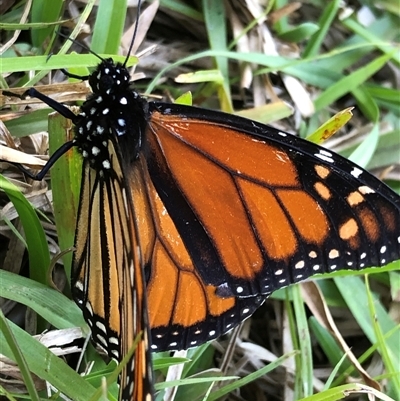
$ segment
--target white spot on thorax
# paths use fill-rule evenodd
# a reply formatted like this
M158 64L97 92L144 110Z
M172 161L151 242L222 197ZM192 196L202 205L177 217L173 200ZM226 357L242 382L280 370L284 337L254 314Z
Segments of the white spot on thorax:
M100 153L100 149L98 148L99 147L93 146L91 150L93 155L96 156Z

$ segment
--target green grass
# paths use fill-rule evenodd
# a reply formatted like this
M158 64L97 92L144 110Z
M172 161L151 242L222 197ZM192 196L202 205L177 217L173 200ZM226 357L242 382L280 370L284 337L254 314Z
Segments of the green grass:
M314 1L314 12L299 12L301 19L283 17L270 26L275 42L278 38L299 47L299 56L295 58L254 51L237 51L236 44L258 24L248 17L239 36L232 39L226 16L231 12L215 2L203 0L199 8L173 0L161 0L163 11L183 18L186 23L180 25L191 44L191 26L201 27L203 34L198 40L202 45L199 51L182 56L160 69L153 79L139 84L143 92L171 93L175 98L191 88L194 103L232 112L238 92L237 63L244 68L250 65L255 78L253 92L262 89L267 75L281 91L283 100L291 101L279 77L289 76L298 79L314 100L315 111L298 123L300 135L304 137L312 133L333 115L351 105L355 116L347 125L339 151L359 164L382 171L385 166L399 162L399 126L400 94L390 78L390 67L399 67L398 40L398 15L384 0L375 6L365 3L375 15L375 21L366 29L353 15L344 19L339 18L342 2ZM165 383L166 370L174 363L185 362L175 400L215 400L226 395L230 401L237 389L242 388L242 398L251 401L256 387L274 400L284 396L297 400L340 400L347 394L364 392L366 387L384 400L374 387L379 382L386 397L400 400L400 326L389 312L398 296L400 284L400 260L382 269L368 269L365 279L361 272L340 271L316 280L317 285L295 286L277 291L263 311L279 311L267 336L265 315L255 315L252 321L262 325L262 330L253 329L251 338L263 340L252 346L245 335L243 348L237 347L229 355L223 354L227 343L221 342L216 351L210 344L188 351L187 358L175 360L168 353L154 355L154 366L158 380L157 389L161 391L173 383ZM48 323L57 331L78 327L86 337L88 329L77 306L70 300L67 289L62 293L52 288L51 272L54 267L49 250L49 221L57 226L59 248L64 251L73 245L74 222L79 191L79 162L69 154L53 167L51 185L55 214L38 212L15 187L23 185L14 179L14 184L2 178L1 187L17 210L24 233L16 242L26 241L30 268L26 278L0 269L0 296L27 306L39 315L34 332L23 330L2 315L0 319L1 352L18 363L29 392L28 399L49 399L44 391L37 391L30 372L49 382L74 400L100 399L95 391L101 386L103 376L112 376L116 364L106 365L90 345L83 360L95 362L92 370L85 378L33 338L32 334L41 333ZM10 82L17 87L35 85L55 69L66 68L76 74L86 74L99 60L93 55L71 53L72 42L62 39L63 47L51 46L61 40L56 35L54 21L67 19L61 10L59 1L52 3L51 11L44 12L49 2L38 0L34 2L27 25L19 22L26 2L20 2L5 14L0 25L11 35L16 28L26 32L3 56L1 87L5 90ZM92 49L100 54L123 60L122 56L116 58L126 18L126 0L102 1L95 16L93 0L82 8L70 37L81 41L79 29L88 23L92 30ZM46 129L48 122L48 108L5 121L13 137L20 137ZM50 116L50 151L57 149L71 134L59 116ZM290 109L282 101L260 106L259 118L265 122L276 122L279 118L288 117ZM8 236L13 238L22 231L14 215L2 213L2 226L11 225ZM195 75L179 74L178 83L160 82L160 78L178 75L176 68L183 65ZM222 355L232 362L227 373L214 369ZM361 368L372 365L371 360L379 367L369 379ZM355 355L340 346L341 336L353 345ZM68 278L72 252L65 252L63 260ZM399 193L400 183L398 175L392 174L390 183ZM117 387L114 382L109 388L109 399L117 398ZM286 5L287 1L279 0L271 5L271 12ZM211 61L207 69L191 64L205 59ZM293 131L293 118L278 122ZM4 385L0 391L10 401L13 397ZM334 312L333 323L326 311L326 305ZM362 135L346 135L358 128ZM353 328L349 335L342 320ZM261 10L258 22L268 13ZM133 56L129 63L136 64L138 60ZM328 372L321 375L322 366ZM335 322L342 330L336 331Z

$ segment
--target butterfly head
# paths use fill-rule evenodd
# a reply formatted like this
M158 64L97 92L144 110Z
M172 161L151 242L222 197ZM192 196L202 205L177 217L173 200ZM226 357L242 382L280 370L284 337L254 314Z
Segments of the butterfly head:
M89 83L94 93L100 94L104 96L111 96L119 92L126 90L130 83L130 78L128 70L120 63L115 64L113 60L109 58L100 63L95 71L90 76Z

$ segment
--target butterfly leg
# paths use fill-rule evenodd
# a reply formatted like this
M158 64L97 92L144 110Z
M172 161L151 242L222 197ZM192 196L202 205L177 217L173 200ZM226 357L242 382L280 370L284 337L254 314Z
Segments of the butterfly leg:
M74 140L72 140L63 144L49 159L42 169L37 174L33 174L19 163L14 163L7 160L7 163L14 165L20 169L25 175L32 179L36 181L41 181L50 169L58 159L76 144Z
M32 87L27 90L21 95L11 92L7 91L3 91L3 95L17 97L22 100L26 99L27 97L36 98L40 100L52 108L66 118L72 120L73 123L76 124L78 118L69 108L53 99L43 94L35 89Z
M70 73L66 70L62 68L59 70L65 75L70 78L72 78L84 81L89 79L89 76L82 76Z
M71 110L62 104L41 93L34 88L30 88L21 95L11 92L7 91L3 91L3 94L7 96L13 96L22 99L29 97L36 98L42 101L66 118L72 120L73 123L76 123L78 118ZM26 175L32 179L38 181L42 180L46 174L56 161L71 148L76 145L76 141L72 140L63 144L51 157L39 173L33 174L19 163L15 163L9 162L17 167Z

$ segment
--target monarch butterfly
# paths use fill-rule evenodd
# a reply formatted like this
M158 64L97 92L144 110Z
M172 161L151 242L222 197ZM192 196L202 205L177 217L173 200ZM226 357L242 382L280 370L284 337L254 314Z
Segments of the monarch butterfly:
M82 106L78 115L33 89L27 93L44 101L75 124L75 138L62 147L35 178L41 179L58 157L76 145L82 156L82 184L75 239L74 270L72 281L73 296L91 327L93 340L119 361L130 348L136 335L142 333L142 338L131 361L121 374L120 400L149 400L153 393L150 349L161 351L193 347L220 336L251 315L269 294L277 289L319 273L345 268L352 269L383 265L400 258L400 197L376 178L353 163L329 151L266 125L219 112L180 105L146 101L132 86L125 64L114 63L112 59L103 59L88 79L93 92Z

